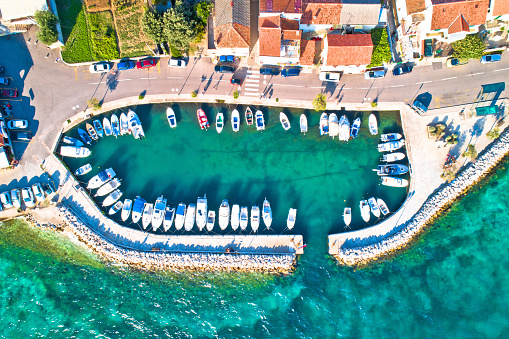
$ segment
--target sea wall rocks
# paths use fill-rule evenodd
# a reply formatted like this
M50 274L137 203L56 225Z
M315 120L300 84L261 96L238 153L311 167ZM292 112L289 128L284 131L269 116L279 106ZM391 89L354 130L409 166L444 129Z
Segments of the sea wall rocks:
M381 241L371 245L352 248L340 248L336 259L342 264L354 266L355 265L362 265L378 258L382 257L407 245L412 239L416 235L442 210L448 206L469 188L490 172L490 170L500 162L509 151L509 133L507 129L496 141L494 141L476 161L465 168L453 181L439 189L439 190L429 197L417 213L409 220L401 231Z

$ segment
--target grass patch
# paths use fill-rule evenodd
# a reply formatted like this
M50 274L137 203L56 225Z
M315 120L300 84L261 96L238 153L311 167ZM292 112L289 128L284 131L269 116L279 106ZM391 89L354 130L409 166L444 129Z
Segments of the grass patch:
M384 62L388 62L392 59L388 38L387 32L385 28L374 28L371 32L371 36L373 44L373 50L371 59L371 63L366 67L369 68L378 66L382 66Z
M119 58L119 54L112 15L110 11L105 11L101 12L88 13L88 19L93 52L93 58L96 60L106 60L117 59Z
M55 0L57 8L59 15L59 19L61 26L64 42L65 43L71 35L74 27L76 25L78 16L82 9L82 4L80 0Z
M78 15L76 19L76 23L73 28L71 33L62 50L62 56L63 60L69 63L77 63L82 62L93 61L92 51L91 48L91 44L88 33L88 29L86 21L85 14L83 9Z
M147 46L150 42L141 29L141 22L144 12L143 1L139 0L133 0L129 1L123 0L113 0L113 8L116 20L116 26L118 34L120 57L132 57L146 55L151 53L150 49Z

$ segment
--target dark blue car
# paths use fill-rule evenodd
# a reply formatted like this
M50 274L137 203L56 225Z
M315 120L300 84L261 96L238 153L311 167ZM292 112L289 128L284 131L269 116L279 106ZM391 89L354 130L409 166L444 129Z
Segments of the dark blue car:
M120 70L125 70L132 69L135 67L135 63L133 61L129 60L122 60L124 61L120 61L117 65L117 69Z
M279 68L275 67L261 67L260 70L260 74L263 75L278 75L279 73Z
M281 75L282 77L297 76L300 74L300 69L296 67L291 67L293 68L286 68L281 71Z

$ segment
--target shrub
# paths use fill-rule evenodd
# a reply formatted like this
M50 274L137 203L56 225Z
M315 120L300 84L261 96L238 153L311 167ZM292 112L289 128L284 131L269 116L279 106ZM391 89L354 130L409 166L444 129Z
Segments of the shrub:
M103 12L88 13L88 19L90 31L90 35L92 44L92 55L95 60L106 60L117 59L120 57L118 49L118 45L116 37L112 14L108 10Z
M58 20L56 16L50 11L35 11L34 17L39 27L39 31L37 34L37 38L46 45L50 45L58 41L58 32L56 27Z
M453 52L453 56L456 58L465 60L466 59L479 59L484 55L485 45L481 38L480 38L475 34L470 34L472 35L467 35L464 39L456 41L452 43Z
M500 135L500 131L498 127L495 127L495 128L487 132L486 135L489 139L493 140L499 137Z
M372 108L377 107L378 104L376 100L375 100L371 102L371 107L374 107Z
M236 89L233 93L233 97L234 99L238 99L239 95L238 89L237 91Z
M213 6L212 2L207 1L203 1L195 4L195 9L197 17L197 18L201 20L204 25L205 26L206 26L208 17L209 17L212 10Z
M371 63L367 67L369 68L383 65L384 62L389 62L392 57L386 29L382 28L374 28L371 32L371 36L373 44L373 50L371 58Z
M196 96L197 98L197 95L196 91L192 91L191 93L191 97L195 98Z
M162 16L156 12L150 10L146 10L142 18L141 26L145 34L152 40L156 43L160 43L164 41L163 26Z
M89 100L87 100L87 105L93 109L93 110L97 110L101 108L102 106L100 102L97 98L94 97Z
M145 93L140 93L139 96L139 100L143 100L145 96Z
M451 170L447 170L443 172L440 177L444 180L447 181L451 181L455 179L456 175L457 174L453 171Z
M326 96L324 93L319 93L313 101L313 106L316 112L317 111L322 111L326 109L326 103L327 105Z
M468 157L472 159L472 160L476 158L477 156L477 151L475 147L475 145L471 144L470 143L467 147L467 148L462 155L465 157Z

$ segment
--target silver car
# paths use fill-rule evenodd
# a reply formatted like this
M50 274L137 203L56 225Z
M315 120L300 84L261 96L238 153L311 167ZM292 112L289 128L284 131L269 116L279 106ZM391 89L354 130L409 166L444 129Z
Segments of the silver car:
M381 69L379 70L369 70L364 73L365 80L366 79L372 79L383 78L385 75L385 70Z
M37 183L37 184L32 185L32 190L34 194L36 201L41 202L39 201L44 201L45 198L44 193L40 184L41 183Z
M168 63L169 67L181 68L185 68L187 65L186 61L182 59L176 58L170 58L169 62Z
M16 188L16 189L11 190L10 195L11 193L11 199L12 203L16 208L20 208L21 206L21 193L20 189Z
M9 191L5 191L5 192L0 193L0 200L2 204L5 209L12 208L13 206L9 195Z
M28 126L28 121L23 119L15 119L7 122L7 127L10 129L26 129Z
M22 188L22 197L23 201L27 207L34 207L35 205L35 201L33 193L30 187L26 187Z
M90 65L89 69L90 73L103 73L107 72L111 69L111 65L110 64L105 62L100 62L102 63L98 63Z

